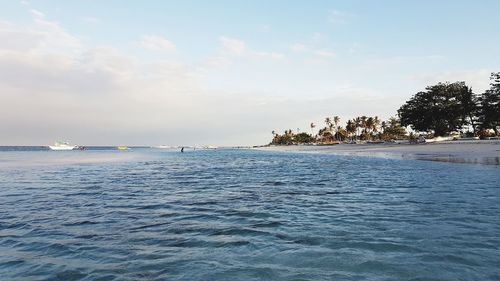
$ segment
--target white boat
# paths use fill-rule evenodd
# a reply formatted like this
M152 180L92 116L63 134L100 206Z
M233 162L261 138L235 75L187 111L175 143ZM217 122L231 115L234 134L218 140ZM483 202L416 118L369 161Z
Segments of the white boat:
M67 142L55 142L55 144L53 145L47 146L52 150L73 150L78 148L79 147L75 145L71 145Z
M164 149L171 149L176 148L178 147L166 145L157 145L159 146L154 146L151 148Z
M196 146L195 145L194 150L215 150L219 147L216 146L206 145L204 146Z
M436 137L431 139L427 139L423 138L420 140L418 141L421 142L430 143L434 143L446 141L450 141L454 140L455 137L451 136L447 137Z

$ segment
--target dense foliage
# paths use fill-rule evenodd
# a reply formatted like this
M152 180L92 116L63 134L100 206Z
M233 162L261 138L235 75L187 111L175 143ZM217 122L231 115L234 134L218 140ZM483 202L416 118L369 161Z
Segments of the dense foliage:
M464 82L446 83L440 83L436 85L427 87L426 91L417 93L398 110L398 114L401 120L402 126L409 126L415 131L432 133L436 136L442 136L447 135L452 132L459 132L466 128L472 129L472 135L476 135L479 126L482 135L489 130L493 130L497 135L500 124L500 72L491 74L491 88L480 96L475 95L469 87Z
M486 91L479 98L479 112L478 116L480 127L483 130L491 129L495 131L495 135L499 133L500 121L500 72L496 73L492 73L490 80L492 80L490 89Z
M432 130L436 136L443 136L449 134L450 132L457 131L466 124L466 117L471 113L469 108L474 102L466 99L472 99L473 95L471 89L466 86L464 82L458 82L454 83L440 83L436 85L427 87L425 91L417 93L398 110L398 114L401 120L402 126L411 126L412 130L428 132Z
M324 118L325 127L319 129L317 134L313 134L317 124L310 123L311 134L295 132L288 130L282 135L273 132L272 144L279 144L284 145L293 144L316 143L331 144L343 141L366 140L386 140L410 138L414 138L417 132L424 133L429 136L445 136L451 133L462 133L467 136L483 136L500 135L500 72L491 74L491 87L480 95L474 94L471 88L463 82L441 83L428 87L423 91L417 93L398 109L398 117L393 117L386 121L382 121L377 117L362 116L347 120L344 128L340 124L340 118L337 116ZM407 135L405 127L409 127L414 131Z

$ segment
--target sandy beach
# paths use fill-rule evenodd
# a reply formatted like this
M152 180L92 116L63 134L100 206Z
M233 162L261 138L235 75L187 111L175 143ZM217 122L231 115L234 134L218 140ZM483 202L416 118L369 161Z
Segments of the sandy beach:
M418 144L342 144L330 146L297 145L285 146L273 146L256 148L260 150L305 153L317 153L343 155L373 157L378 157L398 159L408 159L462 163L496 165L500 165L500 141L464 141Z

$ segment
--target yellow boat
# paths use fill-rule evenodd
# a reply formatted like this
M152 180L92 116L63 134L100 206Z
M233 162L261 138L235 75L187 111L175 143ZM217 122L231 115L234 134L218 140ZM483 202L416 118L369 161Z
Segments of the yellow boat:
M129 148L125 146L119 146L118 145L117 150L128 150Z

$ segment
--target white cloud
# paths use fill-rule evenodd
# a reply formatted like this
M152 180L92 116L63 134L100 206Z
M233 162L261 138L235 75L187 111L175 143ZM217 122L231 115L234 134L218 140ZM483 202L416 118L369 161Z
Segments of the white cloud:
M39 18L44 18L45 16L45 14L35 9L31 9L30 12L34 17Z
M295 43L291 45L290 48L293 52L303 52L307 51L308 48L303 44L299 43Z
M334 9L329 12L328 18L328 22L336 24L344 24L348 22L352 17L352 15L348 13Z
M324 37L324 35L322 33L318 32L314 32L311 36L312 41L315 42L321 41Z
M176 50L176 48L175 44L168 40L160 36L152 35L147 35L142 37L141 45L145 48L149 50L157 51L161 51L172 52Z
M222 36L219 38L222 45L222 50L224 54L234 55L245 58L256 59L267 59L280 61L285 60L286 56L282 53L274 52L256 51L249 48L245 42L239 39L230 38Z
M253 144L260 129L255 127L264 120L250 122L257 109L259 102L250 97L210 93L200 85L200 75L196 67L167 61L144 62L110 47L90 48L84 45L74 36L68 33L57 23L36 19L30 26L21 26L5 23L0 23L0 38L8 38L9 45L0 44L0 117L7 125L0 127L0 135L9 137L0 139L1 144L48 144L59 138L68 139L79 144L159 144L163 143L180 144ZM250 52L249 55L280 58L280 54ZM145 40L150 43L164 42L160 40ZM241 128L241 122L248 123L246 128ZM260 115L268 116L265 110ZM225 58L221 58L219 62L224 62ZM250 133L248 127L254 127Z
M272 29L271 28L270 26L266 24L263 24L259 26L259 30L263 32L268 32Z
M281 53L269 52L254 52L254 54L258 57L265 58L269 58L273 60L283 60L285 59L285 55Z
M238 55L242 55L246 53L247 51L247 47L244 41L237 39L222 36L219 38L222 45L224 51L234 54Z
M102 21L98 18L89 16L90 17L83 17L82 19L85 23L92 24L97 24L101 22Z
M314 54L320 57L327 58L331 59L336 57L336 54L333 52L325 50L318 50L314 52Z
M480 94L490 87L489 86L490 81L489 78L492 71L487 69L479 69L479 70L459 72L454 71L444 72L429 74L419 74L410 76L410 79L417 82L421 84L422 90L426 86L432 85L441 82L449 82L464 81L467 85L471 87L476 94Z
M51 143L56 139L68 139L77 144L87 145L140 144L150 145L159 144L208 144L227 145L256 144L269 142L271 129L280 130L305 126L312 121L319 122L329 113L348 114L354 104L363 115L380 111L388 106L385 100L364 96L357 91L331 88L333 73L318 73L312 67L302 72L303 65L290 67L288 63L273 63L286 60L286 56L278 52L254 50L240 39L221 37L221 50L210 59L191 64L177 63L163 59L149 62L109 47L91 47L57 23L36 16L31 24L22 26L0 22L0 94L1 144L12 144L41 145ZM154 38L146 41L156 48L172 50L172 46ZM303 93L320 98L304 100ZM291 98L291 91L296 95L296 99ZM285 95L287 99L277 99ZM359 99L366 103L358 104ZM365 90L371 94L375 91Z
M199 68L201 71L205 71L206 67L210 68L210 69L223 67L231 65L231 60L226 57L221 55L217 55L217 56L210 57L202 62L202 66Z
M403 66L415 66L420 65L428 67L432 64L433 65L437 66L441 65L446 62L447 57L439 55L422 55L420 56L401 56L383 57L371 59L366 60L363 64L358 66L361 69L379 71L386 71L390 72L395 71Z
M327 60L332 60L330 59L336 58L336 54L332 51L327 50L323 49L314 49L303 44L299 43L295 43L290 46L291 51L295 53L300 53L306 56L307 56L304 60L305 63L310 64L321 64L327 62Z
M34 15L34 19L33 24L26 26L20 26L5 22L0 22L0 46L0 52L11 51L18 51L42 53L74 54L81 52L82 46L80 39L68 33L57 23L49 21L40 16Z

